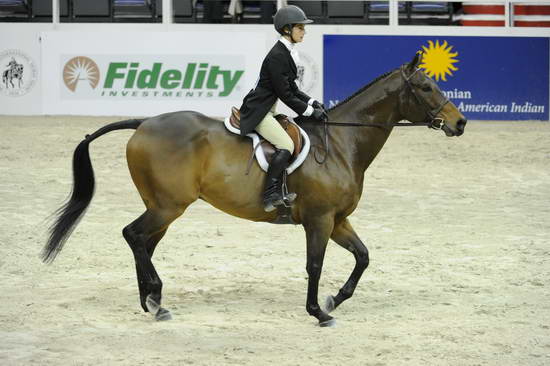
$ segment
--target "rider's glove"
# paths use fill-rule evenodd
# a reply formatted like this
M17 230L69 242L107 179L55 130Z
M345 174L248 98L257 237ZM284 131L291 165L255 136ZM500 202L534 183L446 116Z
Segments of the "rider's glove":
M320 122L324 122L328 121L328 116L324 109L320 108L315 108L314 106L314 110L311 116L315 119Z
M326 109L323 103L320 102L316 100L312 103L312 107L315 108L319 108L323 110L324 111L326 111Z

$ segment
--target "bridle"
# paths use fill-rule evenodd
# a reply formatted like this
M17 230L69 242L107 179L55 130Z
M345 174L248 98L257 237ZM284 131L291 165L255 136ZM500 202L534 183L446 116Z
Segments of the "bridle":
M449 101L449 99L443 96L442 103L433 109L425 100L418 95L415 89L415 85L411 81L412 77L421 69L417 68L408 78L406 75L404 70L405 66L402 66L400 70L402 78L407 89L410 93L423 108L426 115L430 120L422 122L397 122L391 125L393 127L402 127L425 126L432 129L441 130L444 124L444 119L437 117L437 116ZM339 126L375 127L379 128L386 129L389 127L379 123L346 122L332 122L324 121L322 125ZM407 104L410 108L410 103Z
M424 109L424 111L431 121L427 122L420 122L420 124L413 124L416 125L425 125L429 128L438 130L442 129L444 125L444 121L442 118L438 118L437 116L449 101L448 97L443 96L442 102L437 107L433 108L427 103L425 99L420 97L417 93L413 83L411 81L412 77L421 69L416 68L414 72L407 77L404 70L406 66L402 66L400 69L401 75L404 81L408 91L413 95L416 100ZM411 103L408 103L409 108Z
M431 129L438 130L442 130L445 125L445 120L437 116L449 101L442 93L441 95L443 98L441 103L437 107L433 108L427 103L425 99L418 95L414 85L411 80L413 77L420 69L416 68L414 72L407 77L405 70L405 64L400 69L401 75L407 90L423 108L430 121L420 122L397 122L392 124L391 127L402 127L425 126ZM328 155L329 150L328 137L328 126L373 127L388 130L389 127L381 123L342 122L333 122L323 121L324 133L324 147L325 153L323 159L319 161L315 151L315 160L320 164L324 163ZM410 100L407 104L410 109Z

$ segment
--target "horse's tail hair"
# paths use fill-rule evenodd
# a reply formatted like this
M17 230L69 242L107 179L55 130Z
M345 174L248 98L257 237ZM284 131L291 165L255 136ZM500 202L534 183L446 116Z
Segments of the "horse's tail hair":
M103 135L111 131L122 129L137 129L144 120L136 119L131 119L106 125L90 135L86 135L85 139L79 143L74 152L73 157L73 185L72 192L68 200L57 210L51 215L55 217L55 220L49 229L49 238L41 253L42 260L46 263L51 263L62 249L66 241L73 231L83 216L94 194L95 184L94 173L89 154L89 146L90 142Z

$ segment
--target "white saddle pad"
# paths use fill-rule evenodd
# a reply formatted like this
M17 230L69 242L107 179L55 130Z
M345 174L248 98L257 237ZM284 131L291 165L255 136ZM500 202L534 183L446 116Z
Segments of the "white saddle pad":
M286 171L289 175L295 170L303 163L307 156L309 152L310 148L310 142L309 138L307 134L301 127L297 125L302 136L303 142L302 148L295 160L287 167ZM262 146L258 147L258 144L260 144L260 138L258 134L253 132L246 135L252 139L253 148L255 152L255 157L261 168L263 171L267 172L269 165L265 156ZM229 121L229 117L224 119L224 126L231 132L240 135L240 130L232 126ZM290 119L293 123L293 119L289 117L289 121Z

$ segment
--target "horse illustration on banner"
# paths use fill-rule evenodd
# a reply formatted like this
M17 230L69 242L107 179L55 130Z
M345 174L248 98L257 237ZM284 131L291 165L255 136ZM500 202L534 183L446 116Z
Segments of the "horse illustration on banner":
M7 89L11 84L11 88L15 88L14 79L16 79L18 88L21 88L23 80L23 75L24 67L22 64L18 64L16 60L13 57L8 64L8 69L2 73L2 81Z

